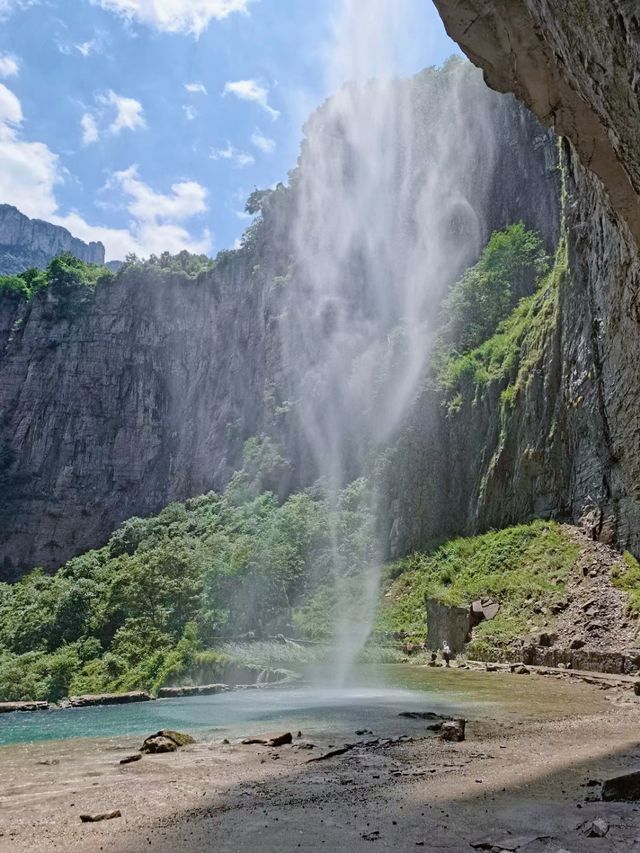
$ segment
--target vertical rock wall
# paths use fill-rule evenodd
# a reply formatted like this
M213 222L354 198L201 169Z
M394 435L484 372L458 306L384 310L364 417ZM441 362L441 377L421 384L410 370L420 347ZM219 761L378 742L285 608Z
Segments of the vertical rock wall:
M445 418L436 404L419 407L406 439L413 451L407 454L407 488L392 490L391 550L417 547L436 535L472 531L540 515L565 516L583 522L592 535L640 554L640 405L637 395L640 377L640 146L640 13L635 3L616 0L435 0L449 33L484 72L488 84L502 92L514 92L545 123L566 136L565 153L567 192L565 203L569 265L560 287L558 306L543 349L506 432L500 418L500 395L504 388L497 384L477 407L463 411L456 425Z

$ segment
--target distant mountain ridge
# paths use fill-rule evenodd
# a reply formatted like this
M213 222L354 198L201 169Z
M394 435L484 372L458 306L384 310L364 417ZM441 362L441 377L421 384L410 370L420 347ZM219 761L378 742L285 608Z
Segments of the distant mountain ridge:
M15 274L31 267L43 268L55 257L64 252L69 252L84 262L104 265L105 257L104 245L100 242L87 243L73 236L66 228L52 224L42 220L29 218L12 205L0 204L0 274Z

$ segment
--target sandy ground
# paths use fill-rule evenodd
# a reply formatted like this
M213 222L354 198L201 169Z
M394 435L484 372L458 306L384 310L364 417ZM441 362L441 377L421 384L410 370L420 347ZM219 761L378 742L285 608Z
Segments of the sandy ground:
M640 851L640 804L593 802L599 790L588 782L640 767L640 702L630 691L604 690L583 683L557 683L541 677L494 674L486 678L507 679L515 685L524 678L543 704L545 693L552 693L553 714L522 713L490 718L481 714L469 720L464 743L444 743L426 733L424 720L382 719L373 735L338 732L319 736L308 730L290 746L275 748L204 741L169 755L149 756L123 767L118 759L136 750L141 739L62 741L0 748L0 851L19 851L196 851L281 853L285 851L471 851L475 849L542 851ZM369 741L381 737L381 743L359 747L327 761L308 763L308 759L347 742ZM82 824L78 815L121 809L121 818L94 824ZM610 827L604 838L588 838L581 825L602 817ZM410 736L413 740L385 745L384 737Z

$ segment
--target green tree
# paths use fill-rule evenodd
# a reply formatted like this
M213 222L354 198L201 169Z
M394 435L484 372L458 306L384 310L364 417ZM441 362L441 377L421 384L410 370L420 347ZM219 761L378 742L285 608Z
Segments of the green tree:
M520 222L492 235L477 264L469 269L453 287L444 303L443 310L444 323L440 339L444 348L462 353L472 350L489 338L522 298L531 294L549 268L549 260L538 234L529 230Z

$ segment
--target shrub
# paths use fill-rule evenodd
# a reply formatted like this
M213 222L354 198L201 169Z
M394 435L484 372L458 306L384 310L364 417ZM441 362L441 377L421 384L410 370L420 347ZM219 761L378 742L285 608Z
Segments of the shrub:
M443 312L444 322L441 336L443 348L462 354L479 346L495 332L500 322L507 318L519 300L532 294L549 267L549 261L538 234L529 230L520 222L498 232L493 233L477 264L469 269L453 287L444 304Z

